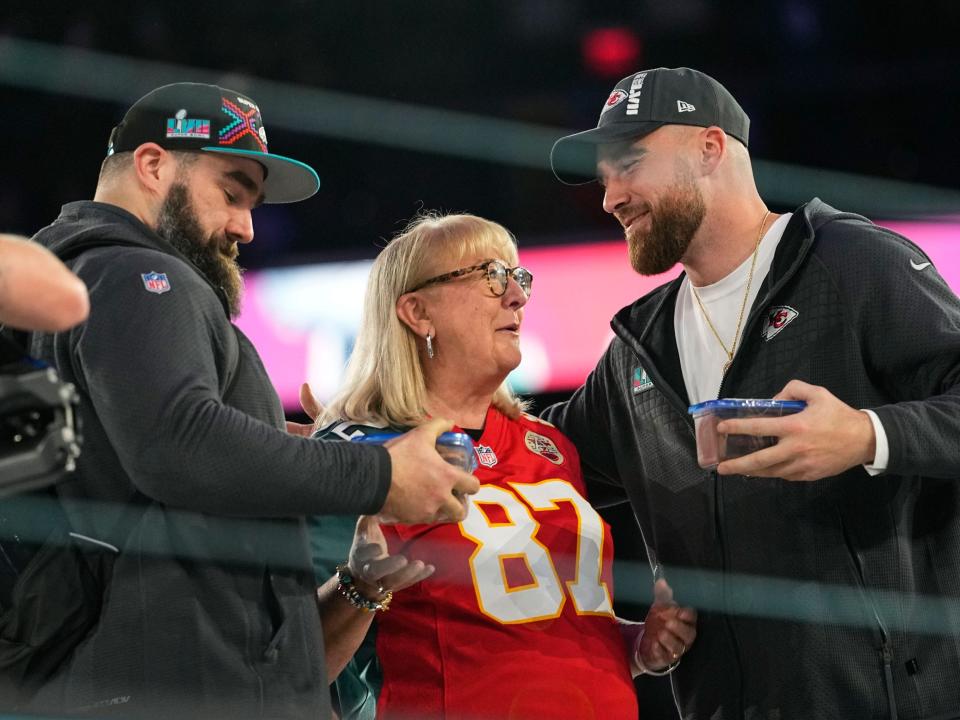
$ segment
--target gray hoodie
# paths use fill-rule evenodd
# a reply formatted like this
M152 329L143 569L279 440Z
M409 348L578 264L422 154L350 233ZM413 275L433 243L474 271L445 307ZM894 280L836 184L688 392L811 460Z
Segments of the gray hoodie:
M110 204L80 202L65 205L59 218L34 238L63 257L89 288L92 308L87 322L67 332L33 336L32 352L55 366L64 380L75 383L80 392L84 447L75 478L59 488L76 532L118 548L99 623L37 700L39 709L121 716L287 718L330 716L321 632L303 515L372 513L380 510L390 485L390 457L382 448L319 442L286 434L279 400L253 346L229 320L223 295L186 259L132 215Z

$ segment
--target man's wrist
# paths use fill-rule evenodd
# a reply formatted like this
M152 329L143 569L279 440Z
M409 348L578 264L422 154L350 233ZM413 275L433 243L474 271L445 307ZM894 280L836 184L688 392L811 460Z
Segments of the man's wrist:
M860 423L862 439L860 443L864 449L863 452L861 465L873 466L876 459L876 454L877 446L873 420L868 412L860 410L861 421Z
M872 477L888 470L890 450L885 429L879 417L875 411L865 409L860 411L869 418L872 435L872 447L867 448L866 454L871 454L862 465Z

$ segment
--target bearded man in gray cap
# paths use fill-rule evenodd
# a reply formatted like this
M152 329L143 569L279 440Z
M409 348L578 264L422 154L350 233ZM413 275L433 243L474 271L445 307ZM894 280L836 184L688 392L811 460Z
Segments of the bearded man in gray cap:
M476 492L477 480L443 461L435 449L436 436L451 426L439 420L406 434L387 448L315 441L285 432L282 409L254 347L230 321L238 313L241 289L238 247L253 240L252 210L262 203L294 202L314 195L320 183L314 170L301 162L270 153L258 105L244 94L211 85L180 83L158 88L135 103L112 134L94 200L67 204L55 223L37 233L36 240L65 260L90 289L90 320L73 330L32 336L32 353L49 361L80 393L85 446L74 479L57 489L84 561L76 569L80 587L103 599L99 608L65 608L63 629L49 611L36 613L46 662L56 653L66 658L46 681L31 707L59 712L130 717L279 718L330 717L320 614L359 613L327 583L317 598L303 520L305 514L383 514L406 524L461 519L465 509L455 493ZM37 647L30 636L13 638L25 648Z
M619 312L611 323L616 336L595 370L569 402L552 407L543 415L576 442L594 499L631 502L656 574L666 576L680 602L700 607L697 644L668 669L683 718L960 718L960 356L960 303L925 254L909 240L815 199L784 215L770 212L756 189L748 149L749 119L731 94L712 78L695 70L658 68L633 74L618 83L604 105L596 128L558 140L550 158L557 176L570 183L586 157L604 190L603 206L624 228L631 265L641 274L658 274L681 262L684 273ZM699 458L690 406L722 398L756 398L806 402L805 409L790 416L723 420L712 439L731 450L729 458ZM778 438L777 444L738 456L733 447L753 439ZM687 648L668 648L678 660Z

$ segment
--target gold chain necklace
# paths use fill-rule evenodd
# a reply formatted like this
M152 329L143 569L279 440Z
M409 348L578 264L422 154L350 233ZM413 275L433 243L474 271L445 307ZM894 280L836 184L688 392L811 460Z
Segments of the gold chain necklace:
M732 363L736 349L747 302L750 292L760 244L763 237L765 224L770 214L768 209L762 218L758 235L753 253L746 287L739 314L731 348L727 348L711 320L695 287L690 283L694 296L706 322L727 356L727 360L724 364L722 370L724 376Z

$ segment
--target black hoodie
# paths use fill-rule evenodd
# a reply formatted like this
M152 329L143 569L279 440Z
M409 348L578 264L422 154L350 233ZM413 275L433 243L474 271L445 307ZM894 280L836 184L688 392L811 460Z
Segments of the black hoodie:
M328 717L329 709L320 625L302 515L374 513L382 507L391 481L389 455L380 447L318 442L285 433L282 407L254 348L229 319L224 298L191 263L131 214L107 203L81 202L65 205L59 218L34 238L66 260L90 289L91 311L86 323L66 332L34 335L31 349L80 390L84 446L75 478L61 487L76 532L119 548L100 622L39 699L43 708L140 717Z
M793 378L822 386L852 407L875 410L883 425L891 448L887 472L871 478L861 466L815 482L721 475L700 468L674 333L674 304L682 277L657 289L619 312L612 323L616 336L597 367L568 403L554 406L544 414L578 446L593 501L629 499L657 574L664 573L680 603L699 607L698 637L671 678L680 714L686 720L762 719L960 718L960 302L920 249L899 235L814 200L793 213L745 326L741 345L721 386L721 397L769 398ZM777 325L785 309L792 311L790 324Z

